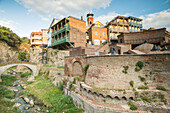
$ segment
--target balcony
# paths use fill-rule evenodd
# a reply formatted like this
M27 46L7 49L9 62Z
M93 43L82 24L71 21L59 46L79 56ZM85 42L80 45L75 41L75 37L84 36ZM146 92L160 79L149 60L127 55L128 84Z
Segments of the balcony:
M65 31L69 31L69 26L65 26L59 29L60 30L54 31L51 35L52 37L61 33Z
M130 24L127 22L116 22L120 25L128 26Z
M129 22L129 25L132 26L142 28L142 24L135 23L133 22Z
M65 42L69 42L70 41L69 37L63 37L63 38L56 40L51 43L51 46L53 46L61 44Z
M119 32L128 33L129 31L130 30L121 29L117 28L119 29L113 29L115 28L112 29L111 27L110 32L110 33L115 32Z
M31 39L41 39L43 37L31 37Z
M42 44L42 42L31 42L31 45L38 45Z

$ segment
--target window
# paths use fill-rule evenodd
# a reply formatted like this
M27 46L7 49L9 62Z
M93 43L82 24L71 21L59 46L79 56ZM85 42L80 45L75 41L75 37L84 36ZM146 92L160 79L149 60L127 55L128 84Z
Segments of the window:
M98 35L98 33L99 32L95 31L95 35Z
M105 32L103 32L103 36L105 36Z
M100 40L96 39L94 41L94 45L100 45Z

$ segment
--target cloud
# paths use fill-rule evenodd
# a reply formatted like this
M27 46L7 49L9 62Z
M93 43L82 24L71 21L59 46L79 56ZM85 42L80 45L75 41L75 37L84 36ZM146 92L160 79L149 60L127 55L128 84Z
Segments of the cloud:
M22 32L22 28L21 30L19 26L21 24L18 24L18 23L11 20L0 20L0 26L4 26L5 27L10 28L10 30L11 30L19 36L21 37L28 36L29 36L28 33L26 33Z
M40 17L44 16L50 18L48 17L54 16L58 18L63 18L63 17L71 15L72 16L78 16L84 14L86 12L91 10L95 8L95 9L104 8L108 7L111 1L112 0L15 0L19 3L28 9L29 12L33 12L38 14L42 16ZM47 20L46 18L45 20Z
M14 31L16 28L13 26L15 26L14 23L16 22L9 20L7 20L3 21L5 20L0 20L0 24L1 26L5 26L5 27L9 28Z
M146 15L142 16L139 17L143 19L143 24L144 28L148 29L148 28L152 27L153 28L161 28L166 27L169 32L170 30L170 9L169 9L159 12Z
M119 15L123 16L127 16L131 14L128 13L124 14L120 14L115 12L110 12L105 15L102 15L96 18L94 18L94 21L99 21L104 24L106 24L107 20L109 22L110 21L115 18L115 17Z
M170 0L165 0L164 4L166 4L170 2Z
M167 28L168 31L170 31L170 9L169 9L159 12L146 15L145 15L138 17L143 19L143 28L147 29L151 27L154 28L163 28L163 27ZM119 15L124 16L128 16L132 15L128 13L124 14L120 14L115 12L110 12L105 15L102 15L98 17L94 18L94 21L99 21L103 23L104 25L108 20L108 22L112 20L114 18Z
M1 9L0 8L0 13L5 13L5 11Z

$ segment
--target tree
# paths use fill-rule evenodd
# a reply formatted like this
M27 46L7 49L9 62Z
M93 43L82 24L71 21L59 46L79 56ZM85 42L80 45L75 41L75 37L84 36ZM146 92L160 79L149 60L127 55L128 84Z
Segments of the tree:
M21 52L23 51L19 52L18 57L19 60L24 61L26 58L26 52Z

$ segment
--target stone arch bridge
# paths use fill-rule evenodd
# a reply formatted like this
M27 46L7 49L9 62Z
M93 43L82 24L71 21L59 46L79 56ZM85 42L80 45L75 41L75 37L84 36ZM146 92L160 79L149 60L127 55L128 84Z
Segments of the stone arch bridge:
M28 68L32 71L32 75L35 76L36 76L36 75L38 71L38 66L35 64L27 62L14 62L12 63L8 63L0 64L0 75L9 68L20 65L24 66Z

